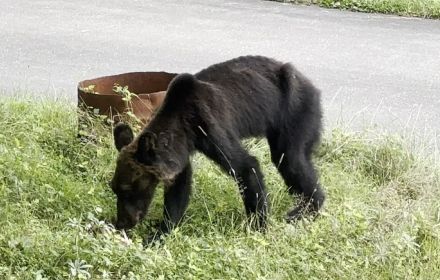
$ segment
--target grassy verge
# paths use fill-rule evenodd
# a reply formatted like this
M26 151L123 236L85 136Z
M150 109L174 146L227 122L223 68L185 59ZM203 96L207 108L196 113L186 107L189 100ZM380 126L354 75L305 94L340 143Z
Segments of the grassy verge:
M202 156L197 155L192 159L195 167L194 190L186 220L182 226L165 239L164 244L144 248L141 244L142 235L151 229L150 221L161 219L161 193L154 202L149 219L131 233L130 240L106 223L115 213L115 198L105 183L110 179L116 154L112 145L111 135L97 125L98 136L93 143L80 143L76 137L76 113L73 107L59 103L47 103L1 100L0 108L0 279L294 279L440 279L440 188L438 165L427 162L407 150L399 139L386 136L375 136L334 131L326 136L315 158L321 174L320 179L328 194L328 201L322 216L314 221L304 221L293 225L284 223L282 217L294 201L286 194L285 187L272 164L264 141L251 141L246 144L260 160L265 173L272 206L270 229L265 235L249 230L244 221L245 216L237 189L233 182Z
M314 4L328 8L334 8L362 12L392 14L404 16L410 16L427 18L440 19L440 0L275 0L275 1L309 5Z

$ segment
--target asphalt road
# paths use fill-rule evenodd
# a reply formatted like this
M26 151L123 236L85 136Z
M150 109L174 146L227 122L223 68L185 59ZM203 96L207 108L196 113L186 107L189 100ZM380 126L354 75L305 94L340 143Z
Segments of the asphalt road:
M173 1L69 0L1 0L0 16L0 95L13 94L16 90L41 93L52 96L66 96L75 101L77 81L89 78L132 71L146 71L195 72L211 64L244 54L260 54L292 62L310 78L323 91L323 102L327 125L332 126L339 121L354 127L376 124L391 130L415 131L439 141L440 122L440 21L404 18L399 17L345 12L254 0L214 1L203 0Z

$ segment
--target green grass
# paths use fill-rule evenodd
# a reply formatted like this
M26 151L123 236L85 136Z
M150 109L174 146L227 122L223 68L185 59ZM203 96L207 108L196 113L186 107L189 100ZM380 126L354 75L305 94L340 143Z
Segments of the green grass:
M362 12L392 14L404 16L410 16L427 18L440 19L440 0L275 0L275 1L309 5L314 4L328 8L334 8Z
M161 218L161 192L152 205L150 218L130 233L131 239L126 238L106 223L115 215L115 198L106 183L111 177L116 155L110 132L96 123L94 142L82 143L76 138L77 119L75 107L58 102L17 101L8 99L0 101L0 279L274 279L440 279L440 186L438 165L410 152L401 139L384 135L349 133L336 130L327 134L315 159L320 171L320 179L329 197L322 215L314 221L306 221L287 225L282 218L295 201L287 195L281 179L271 164L266 142L257 140L246 142L250 149L260 160L270 194L272 208L268 233L262 234L248 229L242 204L235 183L201 155L193 157L195 172L193 194L185 222L160 244L149 247L142 247L142 237L151 230L151 223Z

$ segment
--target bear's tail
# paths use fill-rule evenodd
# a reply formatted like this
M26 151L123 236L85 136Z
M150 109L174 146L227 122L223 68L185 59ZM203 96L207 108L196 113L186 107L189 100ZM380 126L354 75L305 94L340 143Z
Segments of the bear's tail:
M294 100L298 98L298 92L300 91L301 79L302 78L299 73L294 67L294 66L289 63L284 63L280 68L279 72L280 90L289 101L292 97L294 102L299 100Z

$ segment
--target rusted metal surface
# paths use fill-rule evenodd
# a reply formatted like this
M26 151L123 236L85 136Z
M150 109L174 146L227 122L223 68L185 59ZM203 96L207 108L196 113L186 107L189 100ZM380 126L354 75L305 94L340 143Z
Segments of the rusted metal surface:
M96 114L108 116L117 122L129 109L143 124L148 122L153 113L162 103L164 99L168 85L177 74L164 72L133 72L116 75L101 77L89 80L85 80L78 83L78 106L82 108L88 108ZM132 97L129 107L120 95L112 90L115 84L122 86L128 86L128 90L137 95ZM94 86L92 91L90 86Z

